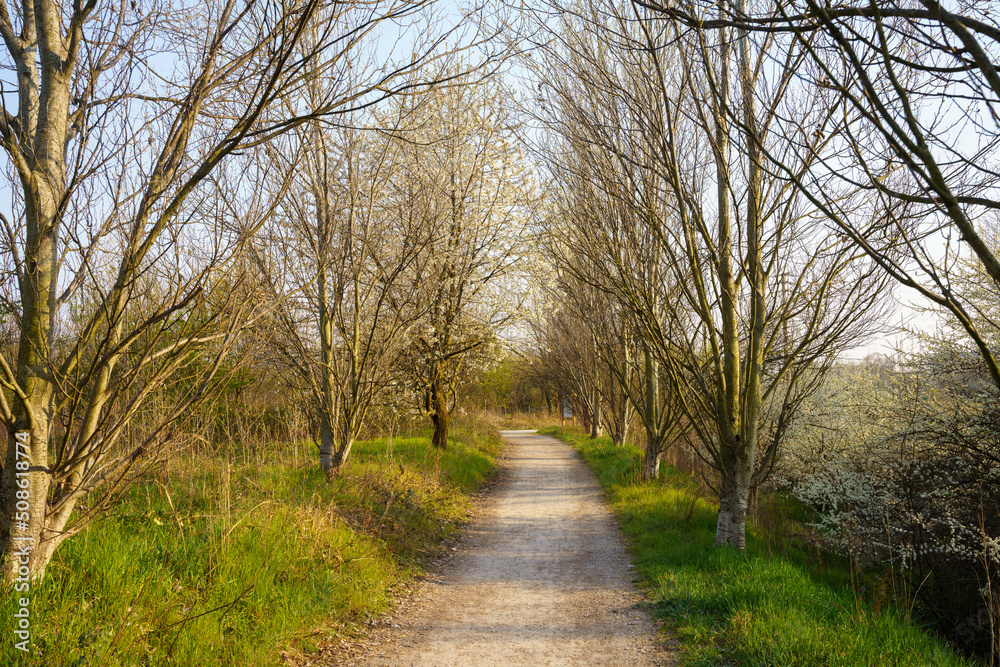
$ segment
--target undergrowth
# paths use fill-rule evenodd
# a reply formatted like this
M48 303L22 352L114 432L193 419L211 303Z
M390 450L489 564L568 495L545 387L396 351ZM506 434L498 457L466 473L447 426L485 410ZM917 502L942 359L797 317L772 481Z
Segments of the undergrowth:
M0 664L75 667L103 665L275 665L303 659L389 609L394 591L414 576L425 559L438 555L469 513L472 493L490 476L503 445L497 435L481 425L458 425L447 452L435 451L428 437L381 439L357 443L344 472L330 484L314 459L293 463L292 444L276 444L268 450L234 451L175 459L158 476L133 487L114 513L67 541L57 552L42 584L30 591L32 650L27 656L13 649L8 627L0 651ZM3 598L3 621L13 618L15 595Z
M768 543L749 529L746 552L713 547L718 507L700 496L696 482L670 466L654 484L640 484L641 451L634 446L614 446L607 437L594 440L572 428L555 427L541 432L563 439L578 450L601 482L630 542L636 568L661 618L680 643L683 665L797 666L968 665L944 643L913 624L905 610L867 603L852 589L849 570L826 564L822 571L810 566L810 557L805 548L787 544L776 554Z

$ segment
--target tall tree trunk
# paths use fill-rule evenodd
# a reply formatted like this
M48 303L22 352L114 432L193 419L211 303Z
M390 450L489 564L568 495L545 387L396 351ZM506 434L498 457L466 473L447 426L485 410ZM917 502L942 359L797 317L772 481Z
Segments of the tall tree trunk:
M646 442L643 477L646 482L658 478L662 449L658 424L659 424L658 403L659 399L658 366L649 350L645 348L644 353L645 417L644 421L646 434Z
M720 493L718 522L715 542L716 546L728 546L741 550L745 549L745 526L753 465L753 461L743 455L725 456Z
M342 436L340 445L337 450L332 459L332 468L335 473L339 473L345 464L350 453L355 439L345 432Z
M745 400L751 401L751 407L759 406L759 376L755 387L752 380L744 387L740 345L737 284L734 276L729 185L729 122L728 115L731 47L727 28L721 28L718 106L716 110L716 155L719 221L719 270L723 357L716 415L719 439L719 458L722 479L718 520L715 545L745 549L745 516L753 466L752 458L755 448L757 415L753 409L746 415ZM750 173L750 209L755 207L753 177ZM757 286L752 284L752 301L756 304ZM745 62L741 59L738 71L742 76L748 75L742 66ZM743 79L743 97L748 94L748 81ZM748 244L748 255L754 252L752 239ZM726 0L721 0L720 13L724 14ZM755 216L752 209L747 217Z
M43 106L56 117L54 123L39 130L35 168L29 176L21 175L25 198L26 254L31 261L25 261L19 286L22 307L16 377L21 396L11 395L13 423L7 423L8 447L0 484L0 553L3 581L9 583L20 576L27 560L27 577L41 578L60 538L47 530L47 503L51 481L49 450L50 427L55 417L54 398L55 392L49 358L55 311L59 218L59 199L65 188L62 166L62 137L57 135L65 128L57 121L66 116L67 107L62 100L68 93L68 83L57 78L48 85L49 93Z
M754 88L747 45L748 35L742 29L739 34L738 77L740 82L748 156L746 234L747 283L750 290L750 329L747 344L747 362L741 378L738 357L735 368L726 372L726 382L732 384L732 390L745 392L738 397L731 415L732 430L720 429L722 440L720 451L723 467L716 545L745 549L745 522L756 457L759 417L761 406L761 385L765 324L765 302L766 276L761 265L761 223L760 219L761 179L759 139L756 122ZM737 0L737 12L745 10L745 0ZM726 346L738 351L739 340L733 340Z
M338 472L339 466L335 460L334 453L337 414L336 403L336 388L334 374L333 346L334 342L334 321L330 306L330 294L326 265L322 261L317 274L320 341L320 370L321 375L319 403L320 429L320 465L327 477L331 478Z
M26 430L8 429L8 448L0 486L0 505L4 510L0 524L0 547L4 556L2 566L2 580L6 583L42 578L57 541L46 525L47 501L51 478L47 470L48 421L38 418L33 428Z
M603 432L602 425L602 400L596 381L591 391L590 406L591 419L590 420L590 438L597 438L601 436Z
M434 447L442 450L447 448L450 414L448 408L443 376L439 368L435 367L430 387L431 417L434 428L432 440Z
M755 483L753 476L756 463L762 395L762 384L765 341L767 277L763 266L761 205L763 172L761 166L760 136L756 114L755 88L748 46L749 36L745 30L739 30L739 78L741 83L745 131L747 135L747 166L748 174L746 203L747 277L750 290L750 329L747 347L745 392L743 408L741 443L734 476L740 487L733 515L734 519L738 516L740 523L737 547L741 549L745 548L744 529L748 498ZM746 11L746 0L738 0L737 12Z

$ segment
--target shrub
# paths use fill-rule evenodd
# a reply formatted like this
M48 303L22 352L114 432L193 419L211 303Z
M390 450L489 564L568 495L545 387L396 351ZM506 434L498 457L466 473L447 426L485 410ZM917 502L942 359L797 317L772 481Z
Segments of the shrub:
M832 547L850 556L859 566L888 568L889 576L899 575L905 579L904 603L915 597L920 609L954 644L981 657L997 656L1000 631L1000 415L994 407L999 397L988 383L957 382L950 373L933 372L916 357L902 372L875 366L841 367L811 400L806 418L794 427L786 447L780 478L793 494L817 510L816 524Z

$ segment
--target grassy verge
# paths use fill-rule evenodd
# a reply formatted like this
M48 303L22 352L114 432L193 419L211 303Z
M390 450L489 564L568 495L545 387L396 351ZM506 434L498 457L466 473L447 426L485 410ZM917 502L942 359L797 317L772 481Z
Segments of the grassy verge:
M12 650L7 627L0 649L0 664L79 667L86 665L274 665L300 661L338 638L354 634L358 626L388 611L395 590L412 578L425 558L438 554L469 513L472 492L490 476L503 443L484 429L458 427L458 439L443 454L435 451L426 437L383 439L358 443L342 476L328 484L316 463L291 464L290 445L276 445L271 451L248 456L193 457L173 462L160 476L133 488L114 514L62 545L41 586L31 591L32 652L26 657ZM12 618L14 599L2 599L2 624Z
M968 665L942 642L908 622L904 613L889 607L877 610L857 597L850 585L849 573L831 568L820 574L807 565L808 555L789 546L781 555L770 555L767 546L750 531L746 553L713 547L717 508L694 493L696 483L670 468L663 479L652 485L638 484L641 456L637 447L615 447L606 437L594 440L570 428L548 428L541 432L563 439L578 450L601 482L630 542L638 572L664 622L680 642L684 665L800 666Z

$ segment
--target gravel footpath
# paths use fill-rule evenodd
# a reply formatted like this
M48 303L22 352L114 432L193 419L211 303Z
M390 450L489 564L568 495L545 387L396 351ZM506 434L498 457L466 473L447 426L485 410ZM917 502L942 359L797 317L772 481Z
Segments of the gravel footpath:
M365 641L345 647L332 664L356 666L459 665L518 667L524 665L672 665L675 658L655 638L656 626L641 607L641 600L632 583L633 575L623 539L592 474L572 449L560 441L528 431L506 431L507 450L502 477L478 511L439 573L422 582L391 623L375 630Z

